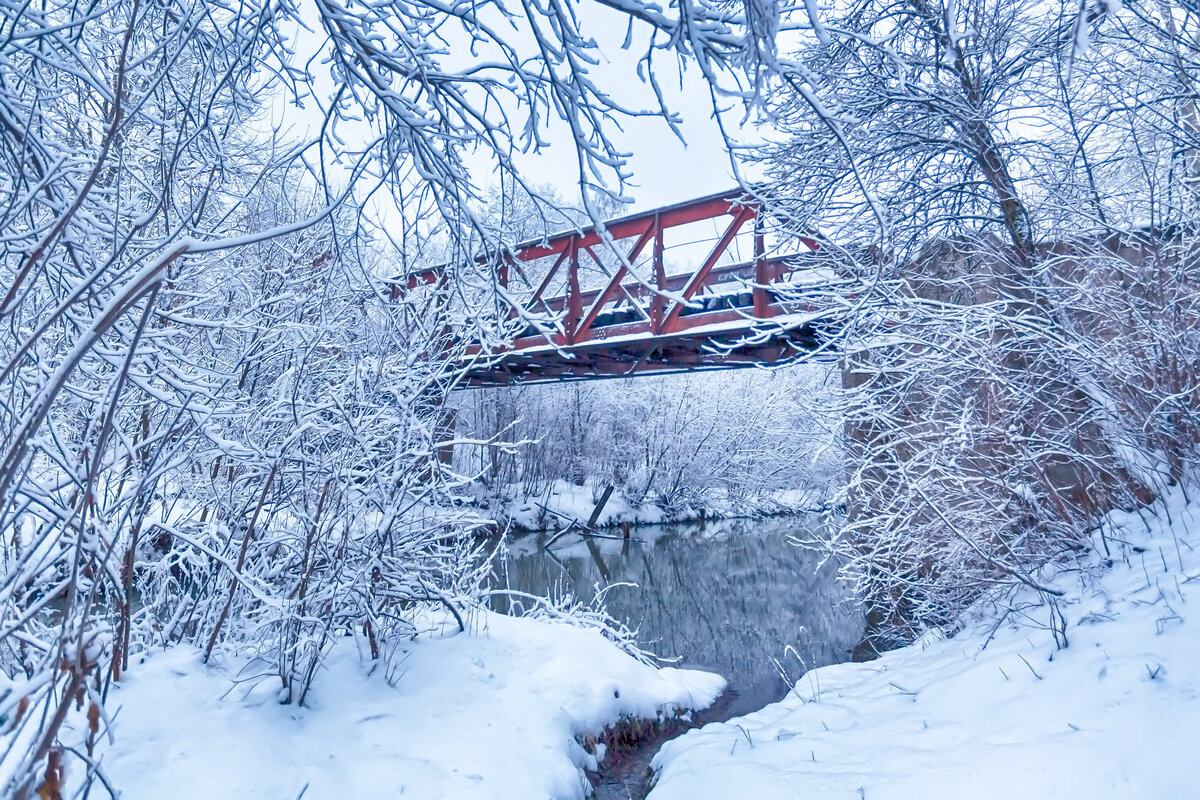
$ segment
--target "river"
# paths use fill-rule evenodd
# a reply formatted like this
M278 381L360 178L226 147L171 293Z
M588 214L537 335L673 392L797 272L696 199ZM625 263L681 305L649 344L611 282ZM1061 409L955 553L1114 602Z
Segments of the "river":
M728 680L730 689L714 709L697 717L700 723L741 715L783 698L789 685L808 669L847 660L862 634L862 612L835 577L833 564L821 565L821 554L796 544L830 523L824 515L806 515L760 519L714 521L633 528L630 539L563 536L546 548L546 535L531 535L514 541L496 567L496 585L518 591L551 596L568 591L585 602L611 583L622 584L609 590L605 599L608 613L637 630L639 643L660 656L680 658L679 665L718 672ZM644 790L645 770L662 737L616 759L611 756L596 781L598 799L637 797ZM503 609L511 599L497 596L497 605ZM618 530L603 535L621 537Z

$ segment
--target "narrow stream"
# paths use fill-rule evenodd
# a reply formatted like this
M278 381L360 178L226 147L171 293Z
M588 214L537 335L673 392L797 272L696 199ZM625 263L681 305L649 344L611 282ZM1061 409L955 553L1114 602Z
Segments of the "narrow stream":
M544 535L531 535L511 543L508 558L497 565L496 585L543 596L568 590L584 601L592 598L597 590L614 583L636 584L612 588L605 599L609 613L638 631L640 644L662 657L680 657L682 666L714 671L728 679L729 689L713 708L695 716L698 724L736 717L782 699L789 687L773 659L779 662L792 682L810 668L847 660L862 631L862 614L835 579L832 564L819 568L821 555L792 543L828 523L821 515L635 527L630 540L562 537L546 550ZM682 728L648 740L627 753L610 754L595 781L597 798L607 800L643 797L650 760L663 741L683 732ZM496 599L502 608L508 599Z

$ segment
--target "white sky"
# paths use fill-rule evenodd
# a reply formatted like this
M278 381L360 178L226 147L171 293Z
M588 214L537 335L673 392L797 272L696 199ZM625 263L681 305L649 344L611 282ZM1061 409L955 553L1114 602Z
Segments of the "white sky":
M666 205L732 188L736 183L724 141L712 112L708 87L697 69L693 68L683 75L682 88L678 83L668 87L670 108L682 116L681 131L686 142L681 142L663 120L654 118L632 118L623 121L615 143L623 151L629 154L629 168L633 175L629 193L635 203L627 211L639 211ZM553 145L542 153L523 156L519 165L532 182L553 185L565 198L578 195L575 148L567 135L552 136ZM598 80L617 80L645 105L653 101L649 89L639 83L632 66L619 62L597 65L594 72ZM723 114L727 130L742 137L753 137L753 130L739 131L738 124L743 116L739 108Z
M614 137L616 145L629 155L629 169L633 173L630 212L649 209L728 189L736 185L726 148L713 113L709 86L694 63L680 75L674 53L657 51L653 62L669 108L682 117L681 131L686 143L680 141L663 120L654 118L632 118L621 121L624 130ZM622 49L627 33L628 19L612 10L581 0L578 7L584 33L596 39L601 61L590 70L591 78L629 107L656 108L653 91L639 76L636 68L649 40L644 26L636 25L630 49ZM577 196L577 167L573 144L565 132L551 138L554 143L548 151L521 158L521 167L531 181L553 185L564 197ZM735 100L720 98L721 105L732 109L722 115L727 131L738 138L755 139L752 129L738 127L744 113Z

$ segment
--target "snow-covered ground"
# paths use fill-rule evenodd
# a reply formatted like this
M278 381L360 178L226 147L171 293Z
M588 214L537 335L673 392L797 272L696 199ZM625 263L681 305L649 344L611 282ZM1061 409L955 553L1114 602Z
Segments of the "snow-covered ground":
M597 519L596 527L609 527L627 523L633 525L653 525L689 521L702 518L715 519L799 513L821 509L825 499L817 492L794 489L762 493L748 497L731 497L721 490L711 490L698 494L694 502L668 509L650 497L639 503L632 502L618 491L612 493ZM520 496L516 491L507 491L499 498L480 499L491 504L490 512L499 518L501 524L509 523L516 529L529 531L558 530L571 523L587 524L603 492L603 488L591 485L578 486L559 480L554 482L546 494L535 497Z
M486 798L582 798L591 790L582 768L595 766L595 760L578 741L627 716L644 718L709 705L724 688L724 680L709 673L648 666L627 655L598 632L565 624L478 612L466 634L451 626L412 642L385 664L360 658L350 637L335 649L306 707L277 704L278 679L254 680L255 668L237 660L206 667L195 650L179 647L144 659L110 698L110 707L120 707L101 767L126 800L240 798L292 800L411 797L420 800Z
M659 774L649 800L804 797L885 800L904 798L1180 798L1197 796L1200 768L1192 759L1200 733L1200 641L1187 600L1200 596L1200 507L1175 496L1146 512L1112 514L1093 552L1037 578L1065 593L1057 604L1067 622L1068 647L1056 647L1047 609L1027 593L981 605L952 638L933 636L867 664L841 664L809 672L786 700L731 722L712 724L666 744L653 762ZM177 648L145 658L109 699L118 708L111 742L102 745L102 769L125 798L361 798L582 798L590 790L584 771L597 763L580 743L624 717L648 718L710 704L725 686L715 674L645 666L596 631L565 624L476 612L465 634L446 624L379 663L362 658L351 637L335 648L306 708L276 703L277 682L237 658L205 667L194 649Z
M956 798L1180 798L1200 796L1200 762L1195 760L1200 734L1200 631L1188 600L1200 600L1200 504L1188 505L1177 495L1140 514L1114 513L1105 529L1111 560L1098 539L1097 551L1045 578L1066 594L1058 603L1067 623L1068 647L1056 648L1046 607L1026 607L1027 593L1003 604L984 604L953 638L933 637L869 663L836 665L809 672L787 699L750 715L699 729L665 745L653 762L659 777L649 800L841 798L864 800Z

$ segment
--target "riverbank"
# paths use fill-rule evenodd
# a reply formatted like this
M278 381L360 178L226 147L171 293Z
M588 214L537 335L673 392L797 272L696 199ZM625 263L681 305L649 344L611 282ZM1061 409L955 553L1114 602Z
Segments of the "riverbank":
M1000 798L1173 798L1194 796L1200 775L1193 751L1200 732L1200 634L1188 600L1200 600L1200 509L1177 493L1142 513L1114 513L1097 536L1095 551L1040 577L1065 594L1057 606L1068 623L1066 649L1056 646L1047 607L1036 605L1028 592L980 606L953 638L932 636L866 664L836 664L807 673L785 700L744 716L693 731L665 745L653 761L658 776L649 800L694 800L741 797L769 800L801 796L874 800L953 797Z
M863 615L844 583L836 581L836 565L822 562L822 553L794 545L794 540L826 536L831 523L827 515L802 515L637 527L629 538L555 536L549 549L538 547L553 535L533 534L510 541L496 561L496 584L534 595L570 593L586 603L602 591L608 612L638 631L638 640L658 653L683 659L679 665L719 672L728 682L728 689L716 705L693 716L691 722L662 727L632 746L611 751L593 780L597 788L596 800L626 800L645 796L650 763L662 743L691 727L746 714L784 697L788 690L786 674L799 675L806 668L845 661L863 633ZM498 608L507 608L508 597L499 596Z
M205 666L194 649L179 647L155 654L131 668L126 681L111 692L109 706L118 709L110 727L112 739L100 746L102 771L125 800L236 798L328 800L375 797L454 798L584 798L592 789L584 770L596 768L596 742L607 727L626 719L655 719L710 705L724 689L725 681L712 673L648 666L624 652L596 630L565 623L475 611L465 634L447 624L406 644L381 662L364 659L349 636L334 647L306 708L276 703L279 685L269 666L229 657Z
M667 504L652 496L634 502L616 489L605 498L605 487L589 483L579 486L557 479L541 495L529 496L516 487L508 486L492 492L479 491L474 499L483 514L492 516L500 527L522 532L557 531L569 525L603 528L627 525L659 525L711 519L725 519L783 515L821 511L829 500L822 492L800 489L783 490L734 496L724 490L714 489L694 493L687 501Z
M725 677L733 694L730 712L740 716L784 697L789 688L781 672L798 675L807 668L846 661L863 634L863 613L846 584L837 580L837 565L824 561L822 552L794 545L796 539L820 539L831 534L827 515L810 514L749 519L733 519L633 528L631 537L530 534L507 542L495 561L493 585L521 592L515 600L500 594L493 601L497 610L508 610L510 601L520 610L523 595L568 595L588 604L600 598L610 614L637 631L639 643L664 657L681 659L680 665L713 671Z

